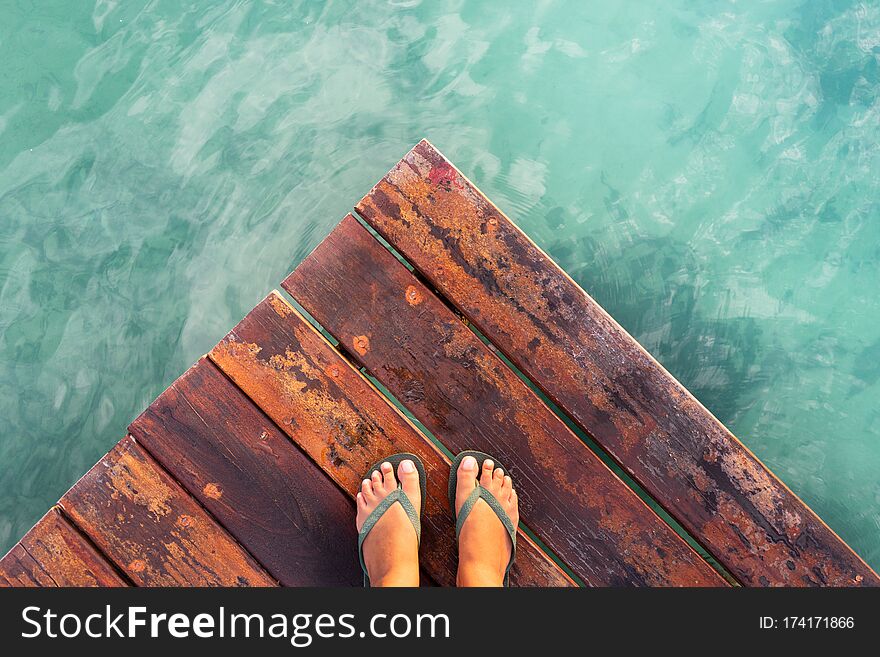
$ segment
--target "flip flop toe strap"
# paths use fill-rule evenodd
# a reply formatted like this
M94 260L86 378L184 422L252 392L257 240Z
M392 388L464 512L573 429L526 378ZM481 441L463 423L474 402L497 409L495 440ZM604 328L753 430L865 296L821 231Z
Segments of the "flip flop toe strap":
M367 571L363 553L363 543L370 532L388 509L396 502L401 505L413 526L420 544L421 527L419 513L403 489L399 487L387 495L368 516L359 532L358 541L358 548L361 565L366 576Z
M516 552L516 528L513 524L512 521L497 498L487 489L478 485L474 489L468 496L457 515L456 522L456 535L459 535L464 523L473 509L478 500L482 498L490 507L502 523L510 536L512 548L511 555L505 574L505 582L507 579L507 575L514 561Z
M490 506L501 521L510 535L513 542L515 542L516 530L510 518L496 497L487 489L478 485L472 491L462 506L457 516L456 523L456 536L460 534L463 525L478 500L481 498Z

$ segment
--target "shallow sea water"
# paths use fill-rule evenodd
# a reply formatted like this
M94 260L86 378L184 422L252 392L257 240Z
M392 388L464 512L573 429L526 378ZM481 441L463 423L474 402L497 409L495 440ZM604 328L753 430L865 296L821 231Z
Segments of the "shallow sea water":
M0 0L0 551L8 547L123 434L128 422L300 262L364 192L422 136L442 150L875 568L880 567L880 116L880 3L819 0L789 1L449 2L88 2Z

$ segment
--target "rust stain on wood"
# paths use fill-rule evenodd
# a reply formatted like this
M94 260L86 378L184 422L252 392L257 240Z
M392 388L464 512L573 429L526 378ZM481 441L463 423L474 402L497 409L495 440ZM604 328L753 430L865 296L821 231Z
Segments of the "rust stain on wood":
M159 468L129 436L121 441L67 492L60 502L65 512L89 537L95 545L138 586L273 586L277 583L166 473ZM178 521L181 514L189 516L189 525L184 527Z
M354 337L352 341L355 351L359 354L363 356L369 351L370 345L369 338L365 335L360 335Z
M548 407L437 298L349 214L282 285L342 344L371 328L371 348L358 358L451 451L473 448L495 453L518 477L522 520L585 582L595 585L723 585L725 581L664 523L586 447ZM395 291L414 288L423 300L416 308Z
M0 585L19 587L120 587L129 586L108 561L92 546L84 536L63 517L57 508L52 508L0 561Z
M414 306L419 304L423 301L423 297L421 293L415 285L411 285L406 288L405 298L409 304Z
M358 372L303 318L274 292L261 303L210 352L209 357L300 447L352 497L356 494L363 474L370 465L383 456L406 450L417 454L424 463L429 477L425 513L422 520L423 534L421 559L424 570L440 585L454 584L456 547L452 520L445 489L450 463L436 448L383 399L367 380ZM525 536L521 535L522 546L512 581L519 585L546 586L570 586L572 581Z
M583 428L731 572L742 584L758 586L879 585L878 576L598 305L521 232L429 143L422 141L357 205L357 210L376 231L399 251L562 409Z
M222 488L217 484L213 482L208 482L203 488L203 493L207 498L215 500L219 500L222 496Z
M130 425L130 433L188 492L199 500L253 557L284 586L362 586L363 580L358 558L354 503L299 449L211 362L203 358L169 387L149 408ZM300 367L304 361L292 351L270 355L264 350L256 350L277 370ZM196 520L187 514L181 514L175 524L182 528L194 526ZM272 309L280 319L287 316L282 306L276 303Z

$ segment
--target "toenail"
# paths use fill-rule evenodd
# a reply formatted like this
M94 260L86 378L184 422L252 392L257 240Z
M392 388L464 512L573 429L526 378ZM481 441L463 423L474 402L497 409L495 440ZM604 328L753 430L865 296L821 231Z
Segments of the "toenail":
M462 468L466 470L472 470L476 468L477 464L475 458L471 456L466 456L462 462Z
M381 469L386 471L391 469L391 464L388 462L383 462L381 465Z
M415 467L412 461L407 459L401 462L401 468L402 472L407 473L411 473L415 471Z
M483 467L487 469L491 469L494 465L493 461L489 459L488 459L484 461L484 463Z

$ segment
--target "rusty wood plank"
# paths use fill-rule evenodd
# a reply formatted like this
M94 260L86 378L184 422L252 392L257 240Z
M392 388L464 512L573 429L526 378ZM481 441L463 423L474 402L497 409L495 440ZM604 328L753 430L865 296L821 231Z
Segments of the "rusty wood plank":
M401 451L417 453L425 464L428 476L428 495L423 526L421 560L423 568L440 585L452 585L455 581L455 550L454 531L445 491L450 462L411 424L301 316L279 295L272 293L262 302L210 352L209 357L352 497L356 494L364 471L382 456ZM569 586L572 581L525 536L521 535L520 557L512 577L514 584L540 586Z
M63 517L57 508L51 508L0 561L0 585L19 587L123 587L128 585L115 569L89 542L84 536Z
M513 470L518 482L523 521L587 583L595 585L724 585L724 581L583 443L542 401L443 304L349 214L282 285L452 451L474 448L494 453Z
M745 585L880 585L877 575L829 528L591 298L430 144L423 140L357 205L357 211L559 406L586 431L732 573Z
M60 503L65 512L105 555L138 586L272 586L277 584L229 535L223 528L137 445L131 437L125 437L61 498Z
M281 584L288 586L362 586L363 579L358 560L354 503L299 449L210 361L203 358L169 387L131 426L130 434L177 479Z

